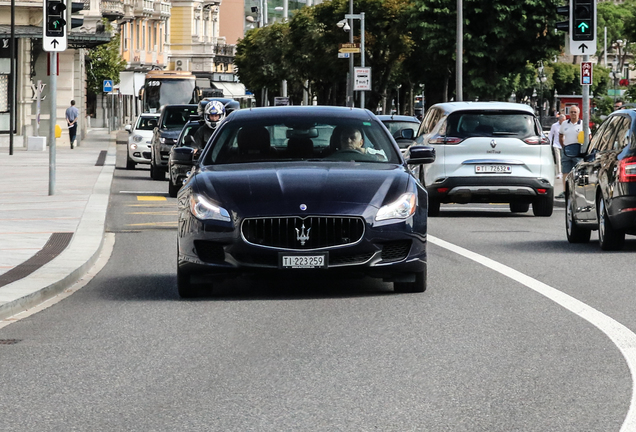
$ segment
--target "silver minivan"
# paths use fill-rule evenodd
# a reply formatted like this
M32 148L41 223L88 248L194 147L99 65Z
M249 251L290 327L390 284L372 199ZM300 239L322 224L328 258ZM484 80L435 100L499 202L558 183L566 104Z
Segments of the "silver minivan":
M523 104L496 102L453 102L436 104L429 108L415 139L416 144L432 146L436 149L436 161L424 167L419 175L420 180L426 187L429 194L429 216L439 215L440 203L509 203L511 212L527 212L532 204L534 216L550 216L553 210L555 171L551 147L531 107Z

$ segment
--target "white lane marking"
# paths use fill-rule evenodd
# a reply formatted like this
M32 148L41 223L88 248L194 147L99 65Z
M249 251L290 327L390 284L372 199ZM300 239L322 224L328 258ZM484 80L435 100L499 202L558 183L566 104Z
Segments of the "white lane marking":
M161 191L119 191L119 193L124 194L138 194L140 195L151 194L155 195L165 193Z
M632 381L632 394L630 406L620 431L625 432L636 431L636 398L634 378L636 374L636 335L628 328L606 315L584 303L554 288L505 265L461 247L427 234L427 239L432 243L476 262L518 282L546 297L592 324L608 336L621 352L630 370Z

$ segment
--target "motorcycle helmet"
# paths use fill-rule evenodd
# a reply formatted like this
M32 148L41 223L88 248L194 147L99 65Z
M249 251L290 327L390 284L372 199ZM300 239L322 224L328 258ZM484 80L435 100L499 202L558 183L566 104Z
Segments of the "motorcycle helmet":
M221 102L217 101L210 101L205 107L204 115L204 119L207 126L212 129L215 129L218 124L224 120L225 116L225 107ZM217 119L211 119L211 116L215 116L217 115L220 117Z

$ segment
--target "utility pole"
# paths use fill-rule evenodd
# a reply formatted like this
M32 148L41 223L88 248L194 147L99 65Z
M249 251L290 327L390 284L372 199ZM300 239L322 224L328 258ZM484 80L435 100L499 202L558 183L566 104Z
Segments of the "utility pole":
M456 54L456 101L463 101L463 0L457 0L457 31Z

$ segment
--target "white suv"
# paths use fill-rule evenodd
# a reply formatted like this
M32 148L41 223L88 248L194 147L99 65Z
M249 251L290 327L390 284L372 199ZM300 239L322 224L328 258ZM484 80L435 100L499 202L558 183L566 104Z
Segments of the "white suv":
M553 211L553 189L555 177L554 161L551 148L531 107L521 104L497 102L454 102L436 104L429 108L415 138L416 144L433 146L436 150L436 158L434 163L422 167L420 179L427 189L429 196L429 216L439 215L440 203L509 203L511 212L527 212L531 203L535 216L550 216Z

